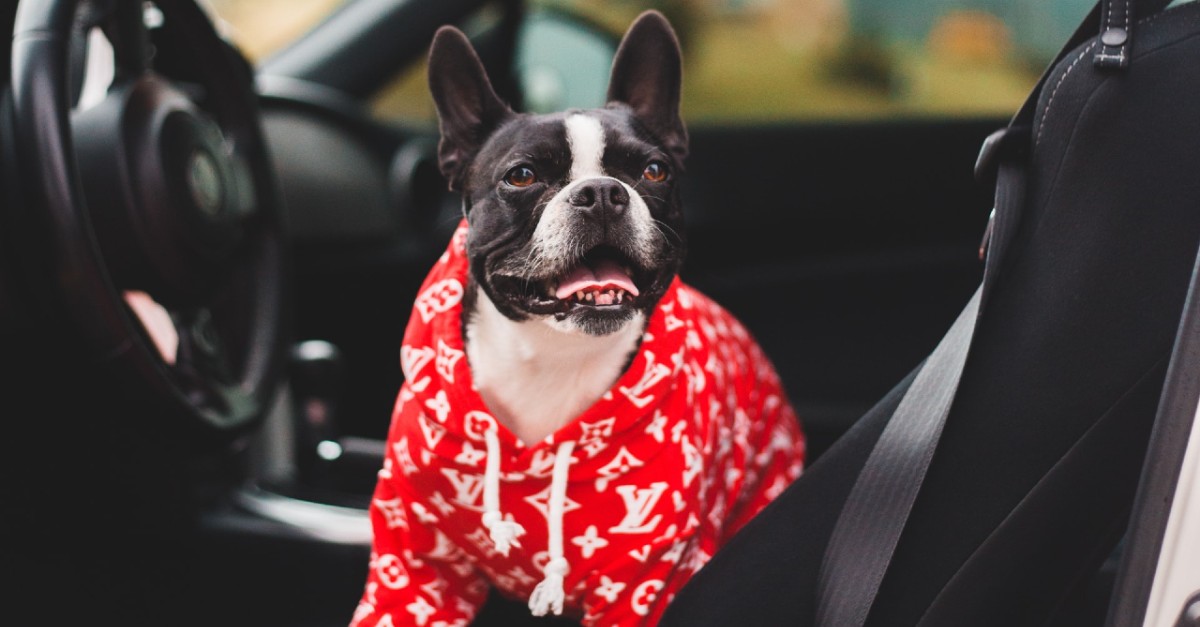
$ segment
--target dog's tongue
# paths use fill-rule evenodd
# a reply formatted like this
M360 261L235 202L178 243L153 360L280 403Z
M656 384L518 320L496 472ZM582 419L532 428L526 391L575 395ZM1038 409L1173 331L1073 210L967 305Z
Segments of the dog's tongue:
M614 260L603 260L598 262L592 268L585 264L581 264L574 270L560 281L555 294L556 298L562 300L577 292L584 291L615 289L621 289L636 297L639 293L631 279Z

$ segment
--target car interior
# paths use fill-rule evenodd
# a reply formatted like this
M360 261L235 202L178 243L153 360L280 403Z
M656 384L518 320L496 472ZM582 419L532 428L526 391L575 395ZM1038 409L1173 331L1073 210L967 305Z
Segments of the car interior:
M218 14L189 0L20 0L0 7L0 28L15 34L1 64L0 332L7 361L4 454L0 455L1 623L66 625L102 617L123 625L348 625L363 588L370 548L367 512L401 373L398 348L417 290L461 218L461 205L437 170L437 124L379 113L390 105L429 110L422 80L424 54L437 27L457 23L470 35L500 95L518 109L561 106L594 75L601 94L620 31L571 3L468 0L345 0L277 50L253 59L228 36ZM683 180L689 253L681 277L735 314L757 338L781 375L807 435L809 469L839 446L862 448L864 418L929 355L985 275L981 243L994 202L992 181L974 176L984 138L1008 124L1020 101L1004 100L982 112L809 119L689 119L690 151ZM1126 340L1169 352L1195 250L1194 224L1182 224L1156 255L1174 260L1161 277L1123 277L1121 285L1171 283L1163 312L1139 312L1136 302L1111 307L1159 334ZM1121 526L1103 553L1071 566L1071 590L1040 624L1103 625L1119 563ZM967 486L953 485L944 501L920 508L922 534L903 555L910 565L921 542L957 545L948 522L981 503ZM131 293L148 293L169 312L179 351L168 359L132 308ZM547 97L530 67L559 46L572 46L582 86L558 83ZM1020 99L1093 2L1062 2L1068 28L1041 57L1022 58L1028 80L1016 87ZM1122 353L1122 347L1033 366L1017 357L993 358L994 369L1032 375ZM525 619L521 604L494 597L477 624L575 624L565 619ZM1035 325L986 336L987 350L1056 343ZM1074 283L1045 281L1004 310L1026 318L1040 299L1066 298ZM937 560L908 574L923 604L948 577ZM1034 386L997 391L1072 412L1080 403ZM942 487L974 458L961 448L935 466ZM1140 463L1153 411L1130 445L1128 465ZM904 585L893 585L886 600L910 625ZM863 74L881 65L868 45L849 56ZM1152 408L1164 374L1156 371L1135 400ZM1078 258L1065 255L1019 271L1035 277ZM1022 459L993 450L984 457L1019 475ZM988 29L951 31L966 42L998 32ZM663 2L665 13L686 17L686 2ZM807 507L838 507L815 492ZM1007 576L1037 581L1036 573L999 569ZM621 2L620 17L651 5ZM1121 478L1122 493L1131 496L1137 475ZM1149 253L1106 242L1130 258ZM1123 376L1143 362L1110 369Z

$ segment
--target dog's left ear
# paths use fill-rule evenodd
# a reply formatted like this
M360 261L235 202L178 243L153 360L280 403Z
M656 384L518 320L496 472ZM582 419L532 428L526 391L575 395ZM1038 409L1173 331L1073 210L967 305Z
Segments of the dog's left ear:
M496 94L487 76L481 61L464 33L451 26L443 26L436 32L430 51L428 69L428 81L438 114L441 137L439 144L439 165L452 190L462 190L472 160L487 138L504 120L515 114Z
M608 92L608 101L627 104L634 112L681 162L688 150L688 136L679 111L682 77L682 65L680 48L676 35L666 18L658 11L650 10L642 13L632 24L622 40L614 57Z

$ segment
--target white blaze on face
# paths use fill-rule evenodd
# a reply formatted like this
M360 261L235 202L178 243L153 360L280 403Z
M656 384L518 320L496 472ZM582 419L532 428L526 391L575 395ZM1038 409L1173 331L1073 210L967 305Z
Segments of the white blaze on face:
M638 193L630 186L606 174L603 167L603 157L606 143L604 130L599 120L586 114L576 113L566 117L564 124L571 153L571 165L568 184L548 202L533 235L533 272L548 266L561 270L557 265L581 252L573 250L575 243L571 236L572 229L580 218L568 199L579 186L599 178L617 180L626 190L630 199L626 217L633 231L631 246L636 261L648 266L653 260L655 230L648 206Z
M604 131L598 119L582 114L575 114L567 117L565 121L567 139L571 150L572 161L570 176L572 182L587 178L604 176L602 161L605 145Z

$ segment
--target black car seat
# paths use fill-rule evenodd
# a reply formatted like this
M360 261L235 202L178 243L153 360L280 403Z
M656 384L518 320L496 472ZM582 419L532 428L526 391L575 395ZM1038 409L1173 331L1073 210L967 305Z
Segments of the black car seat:
M1006 168L1018 168L1020 180L1007 182L997 218L984 298L966 365L939 442L865 622L877 626L1103 625L1106 600L1094 598L1097 570L1113 553L1126 527L1200 239L1200 114L1200 7L1193 3L1163 10L1166 0L1140 0L1135 10L1120 0L1104 0L1040 83L1025 116L1020 116L991 151ZM874 407L775 502L748 525L674 598L662 626L851 624L816 620L823 560L844 504L879 437L914 379L915 371Z

